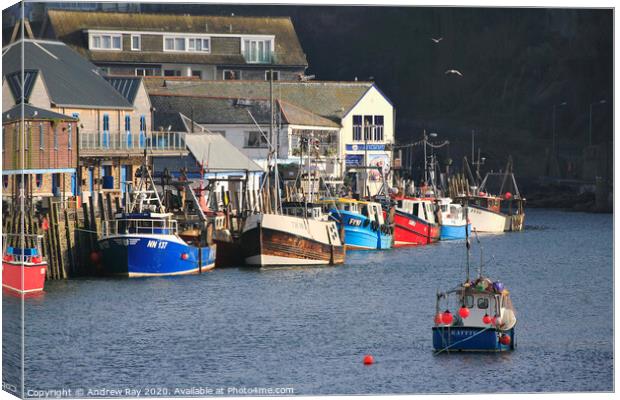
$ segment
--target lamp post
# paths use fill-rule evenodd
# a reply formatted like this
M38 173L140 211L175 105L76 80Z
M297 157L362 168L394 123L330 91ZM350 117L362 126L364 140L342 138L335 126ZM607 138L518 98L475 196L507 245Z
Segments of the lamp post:
M589 128L588 141L588 145L592 146L592 124L593 106L600 104L606 104L606 99L602 99L600 100L589 104Z
M566 106L567 102L564 101L559 104L555 104L553 105L552 116L552 147L553 151L556 155L557 157L559 150L559 144L556 137L556 108L559 107Z
M428 179L427 158L427 153L426 148L428 143L428 139L429 137L433 137L433 138L437 137L437 133L432 133L426 134L426 130L424 130L423 133L423 137L424 157L424 175L425 183L428 183Z

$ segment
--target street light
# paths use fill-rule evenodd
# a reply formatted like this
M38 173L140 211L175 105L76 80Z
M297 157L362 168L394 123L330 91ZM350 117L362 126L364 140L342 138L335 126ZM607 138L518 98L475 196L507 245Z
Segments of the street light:
M434 132L427 134L425 129L423 132L423 140L422 140L424 148L424 179L425 183L428 183L427 161L427 154L426 150L429 136L434 138L437 137L437 133Z
M606 99L602 99L600 100L589 104L589 128L588 143L591 147L592 143L592 122L593 106L599 104L606 104Z
M558 107L562 107L567 105L567 102L564 101L559 104L555 104L553 105L552 118L552 146L553 152L557 154L559 149L559 145L556 136L556 108Z

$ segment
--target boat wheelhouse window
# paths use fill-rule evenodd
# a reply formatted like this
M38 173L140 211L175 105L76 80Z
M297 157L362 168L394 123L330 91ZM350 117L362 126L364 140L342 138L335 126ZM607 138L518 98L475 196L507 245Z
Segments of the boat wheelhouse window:
M402 200L398 200L397 203L397 207L399 208L403 208L403 202Z
M361 214L365 216L369 216L369 211L367 205L363 205L361 210Z
M477 307L480 309L487 309L489 306L489 302L488 298L484 297L479 297L477 301Z
M419 216L419 203L414 203L413 206L413 215L415 216Z
M473 308L474 306L474 300L472 295L466 295L464 298L464 303L465 307L469 308Z

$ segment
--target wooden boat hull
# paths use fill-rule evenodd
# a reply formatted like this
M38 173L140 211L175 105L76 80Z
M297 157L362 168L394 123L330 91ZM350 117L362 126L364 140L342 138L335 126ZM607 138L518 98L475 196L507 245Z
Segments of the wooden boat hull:
M515 346L515 333L514 328L506 331L502 331L498 329L491 329L479 327L453 327L440 326L432 328L433 334L433 347L435 351L450 352L456 351L493 352L498 352L514 350ZM508 335L511 342L507 345L501 343L499 339L501 335Z
M400 247L422 245L433 243L438 241L440 237L440 228L438 224L432 224L414 216L398 211L395 212L394 219L395 226L394 231L394 247Z
M248 217L240 242L244 252L244 258L247 265L257 266L312 265L343 264L345 259L345 247L341 243L334 223L308 220L282 215L259 214ZM328 224L333 224L333 227L328 230Z
M221 240L215 239L214 242L217 246L217 250L215 264L216 268L221 268L238 267L244 264L244 256L240 240Z
M3 260L2 265L2 286L9 291L21 294L39 292L43 291L47 270L47 262L35 263L23 263ZM23 271L23 280L22 277L22 269Z

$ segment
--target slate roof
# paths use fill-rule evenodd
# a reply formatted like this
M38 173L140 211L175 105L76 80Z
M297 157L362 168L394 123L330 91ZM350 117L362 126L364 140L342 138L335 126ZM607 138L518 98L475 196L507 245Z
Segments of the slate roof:
M25 120L54 120L73 121L77 121L77 118L32 106L29 104L24 104L24 111L23 115ZM20 120L22 115L21 104L18 104L10 109L2 113L2 124Z
M232 98L193 96L161 95L150 95L152 106L157 110L167 114L171 112L179 112L201 124L236 124L251 125L255 123L248 112L248 109L258 124L268 125L270 120L270 108L268 99L257 99L247 100ZM284 101L276 100L275 106L281 113L282 122L286 124L340 128L339 124L331 120L322 117L304 109ZM171 119L162 123L161 126L173 125L177 122Z
M274 86L274 97L338 123L347 113L375 84L369 82L342 82L314 81L306 82L278 81ZM144 81L151 97L158 95L182 95L231 98L264 99L269 98L269 82L263 81L207 81L185 80L180 79L170 80L149 77Z
M135 99L142 80L140 77L119 77L107 76L103 78L118 91L123 97L129 101L129 103L134 104Z
M20 71L22 43L24 50L24 69L38 71L43 79L52 103L57 106L71 106L81 108L98 108L131 109L132 105L107 82L97 71L97 67L82 57L62 42L27 39L23 41L16 41L3 49L2 63L5 76Z
M23 101L22 96L22 76L21 72L17 71L17 72L12 73L5 76L11 92L16 103L20 103ZM23 94L26 102L28 102L35 82L38 74L38 70L24 70L24 90Z
M274 56L276 65L307 66L307 61L290 17L209 16L170 14L156 14L55 10L48 10L48 21L57 39L64 41L92 60L98 62L108 61L121 62L179 62L247 64L242 56L228 56L213 54L172 54L161 52L143 52L121 51L111 52L89 51L83 32L88 29L187 33L229 34L275 35L275 49Z
M188 132L189 130L182 117L179 112L154 111L152 115L153 120L152 121L153 130L157 131L162 130L169 130L173 132Z

